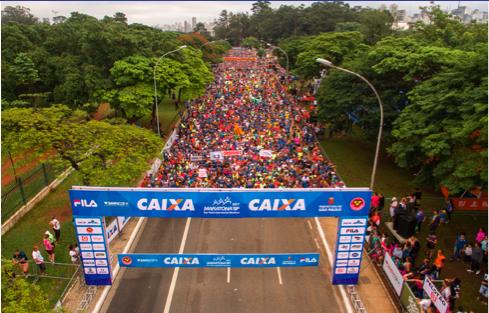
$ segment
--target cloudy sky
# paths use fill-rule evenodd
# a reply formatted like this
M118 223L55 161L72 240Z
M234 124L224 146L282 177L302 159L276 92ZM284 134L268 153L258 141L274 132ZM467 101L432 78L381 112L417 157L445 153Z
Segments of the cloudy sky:
M157 25L170 24L186 20L190 21L191 17L196 17L198 21L210 21L217 17L222 9L234 12L240 12L249 11L254 1L136 1L2 1L1 7L19 5L28 7L35 16L42 18L51 18L56 15L69 16L70 12L76 11L100 18L106 15L111 16L116 12L122 12L126 14L129 23L140 23L148 25ZM352 6L358 5L376 8L382 4L389 5L396 2L400 9L405 9L411 14L417 12L419 6L429 6L429 1L345 1ZM461 1L461 5L467 6L471 9L488 10L488 3L484 1ZM282 4L297 5L302 4L309 5L311 1L272 1L272 7L277 8ZM453 9L457 7L458 1L436 1L436 4L440 5L442 9Z

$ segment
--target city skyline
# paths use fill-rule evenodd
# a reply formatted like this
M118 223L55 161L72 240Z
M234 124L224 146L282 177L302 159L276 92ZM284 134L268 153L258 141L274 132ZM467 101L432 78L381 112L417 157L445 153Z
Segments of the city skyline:
M193 1L186 2L170 1L166 2L92 1L55 2L55 7L53 1L13 1L11 2L2 2L1 7L20 5L31 9L31 13L40 18L52 18L56 16L69 16L71 12L76 11L99 18L106 16L112 16L117 12L125 13L128 19L128 23L139 23L154 26L171 25L177 23L189 23L191 28L198 22L209 23L218 18L220 12L225 9L229 12L251 12L252 4L256 1L230 1L226 2L218 1ZM398 1L345 1L351 6L357 6L379 8L382 4L388 7L393 3L397 4L399 10L405 10L409 16L419 11L419 7L429 5L430 1L414 1L410 2ZM460 6L466 6L470 10L488 11L488 4L484 1L461 1ZM296 6L302 4L309 5L315 1L272 1L271 8L277 8L283 4ZM440 5L441 9L451 11L458 6L458 1L436 1L435 4Z

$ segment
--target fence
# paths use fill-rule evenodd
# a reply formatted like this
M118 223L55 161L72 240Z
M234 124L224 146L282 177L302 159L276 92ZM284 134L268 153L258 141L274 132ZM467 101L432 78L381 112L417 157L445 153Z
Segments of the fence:
M54 169L53 165L47 163L43 163L21 177L16 177L14 182L2 188L1 203L2 201L1 219L2 223L15 213L20 207L24 205L40 191L54 180L59 172Z

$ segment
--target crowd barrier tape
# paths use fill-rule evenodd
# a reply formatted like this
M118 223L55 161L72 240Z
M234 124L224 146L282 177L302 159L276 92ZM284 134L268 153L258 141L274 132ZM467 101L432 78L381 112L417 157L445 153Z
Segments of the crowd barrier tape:
M204 267L211 268L247 268L284 267L318 266L319 258L319 253L293 253L289 254L119 254L118 259L120 267L147 268L173 268L177 267L192 268L200 268Z

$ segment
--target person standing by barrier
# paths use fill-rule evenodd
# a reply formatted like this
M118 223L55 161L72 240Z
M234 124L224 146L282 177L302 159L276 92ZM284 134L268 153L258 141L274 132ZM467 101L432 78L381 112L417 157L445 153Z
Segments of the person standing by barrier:
M454 245L454 251L451 261L458 260L460 259L461 252L467 243L467 241L465 237L465 232L462 232L456 236L456 239Z
M467 271L471 273L475 271L477 275L480 273L480 265L482 261L483 257L483 252L482 250L479 242L476 242L472 250L471 263L471 268L467 270Z
M54 264L55 256L54 250L54 246L49 239L49 235L45 234L45 236L43 240L43 244L47 253L48 253L48 257L51 263Z
M424 222L426 218L424 212L422 208L419 208L417 212L416 213L416 221L415 232L418 233L421 231L421 227L423 222Z
M69 245L69 255L72 263L75 264L79 263L79 253L76 251L74 246L73 245Z
M56 242L59 242L61 233L60 228L61 228L59 220L55 217L57 216L52 216L52 218L49 224L52 228L54 232L55 236Z
M37 265L40 271L41 276L42 275L45 275L46 267L44 261L44 259L40 251L39 250L37 245L36 244L33 248L32 255L34 261Z
M443 250L438 250L436 260L435 258L434 265L436 266L438 273L438 275L441 274L441 269L444 267L446 258L444 254L443 255Z
M12 261L14 265L18 265L23 272L25 278L26 276L27 278L29 265L28 261L27 263L28 259L25 253L25 252L18 249L16 249L13 256Z

